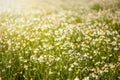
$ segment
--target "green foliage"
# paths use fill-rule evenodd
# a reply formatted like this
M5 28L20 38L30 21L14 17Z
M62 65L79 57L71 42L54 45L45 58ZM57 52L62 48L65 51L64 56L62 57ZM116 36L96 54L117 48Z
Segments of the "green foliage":
M77 0L73 3L66 0L58 2L54 0L59 4L51 3L55 5L51 5L49 1L46 0L44 5L49 4L48 7L41 5L41 7L36 6L36 8L32 8L32 11L28 9L28 12L20 13L21 14L15 13L5 13L1 12L0 15L0 72L0 80L57 80L116 80L120 79L120 41L120 22L119 9L112 13L112 8L107 9L99 4L97 4L93 1L94 4L91 9L91 5L87 5L87 7L82 7L84 3ZM66 6L68 2L70 6ZM54 6L54 8L50 6ZM41 4L43 3L38 3Z
M91 8L92 9L98 11L103 10L102 4L101 6L99 3L96 3L92 5Z

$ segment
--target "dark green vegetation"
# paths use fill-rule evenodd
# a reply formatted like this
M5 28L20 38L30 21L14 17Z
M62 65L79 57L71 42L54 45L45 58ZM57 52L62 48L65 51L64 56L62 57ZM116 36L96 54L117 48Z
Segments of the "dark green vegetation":
M38 2L31 1L25 5L30 5L18 11L12 12L0 12L0 72L0 80L119 80L120 78L120 6L119 8L120 0L111 1L113 0L100 1L102 0L96 2L92 0L73 0L55 0L53 1L45 0L36 1Z

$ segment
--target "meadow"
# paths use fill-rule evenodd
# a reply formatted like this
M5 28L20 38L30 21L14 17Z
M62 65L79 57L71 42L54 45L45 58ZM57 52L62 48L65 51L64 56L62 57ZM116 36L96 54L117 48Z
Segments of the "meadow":
M120 0L55 0L51 1L47 0L31 0L24 2L18 2L21 0L16 0L16 6L12 6L9 10L4 10L0 6L0 80L120 80ZM4 8L7 9L9 8Z

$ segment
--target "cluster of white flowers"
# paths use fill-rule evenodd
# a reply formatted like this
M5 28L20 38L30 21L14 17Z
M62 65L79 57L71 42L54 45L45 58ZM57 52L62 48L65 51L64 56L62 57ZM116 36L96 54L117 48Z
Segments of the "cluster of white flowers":
M97 3L93 1L94 5L90 3L89 5L84 5L86 1L81 0L81 1L77 0L73 1L65 0L66 1L60 0L56 0L52 1L46 0L41 0L37 3L35 2L32 8L27 8L23 10L24 12L19 14L17 13L5 13L0 12L0 55L2 56L0 59L0 65L2 65L2 75L0 72L0 80L2 76L2 79L8 80L8 76L13 80L17 76L21 77L22 75L26 80L30 79L41 80L45 80L49 79L52 80L56 79L61 80L65 80L69 79L76 80L84 80L99 79L103 80L110 76L112 80L119 78L119 74L120 58L120 27L119 29L120 23L120 10L116 8L117 9L111 8L107 8L111 3L112 0L108 0L107 6L104 5L104 1ZM40 6L35 7L35 4L41 4ZM116 0L114 4L118 1ZM29 2L33 2L32 0ZM18 74L21 73L21 75Z

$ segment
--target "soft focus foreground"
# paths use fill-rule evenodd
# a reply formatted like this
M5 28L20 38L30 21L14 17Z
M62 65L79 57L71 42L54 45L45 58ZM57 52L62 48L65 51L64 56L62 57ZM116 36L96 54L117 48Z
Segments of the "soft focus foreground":
M52 0L54 1L46 0L0 0L0 80L119 80L120 78L120 0Z

